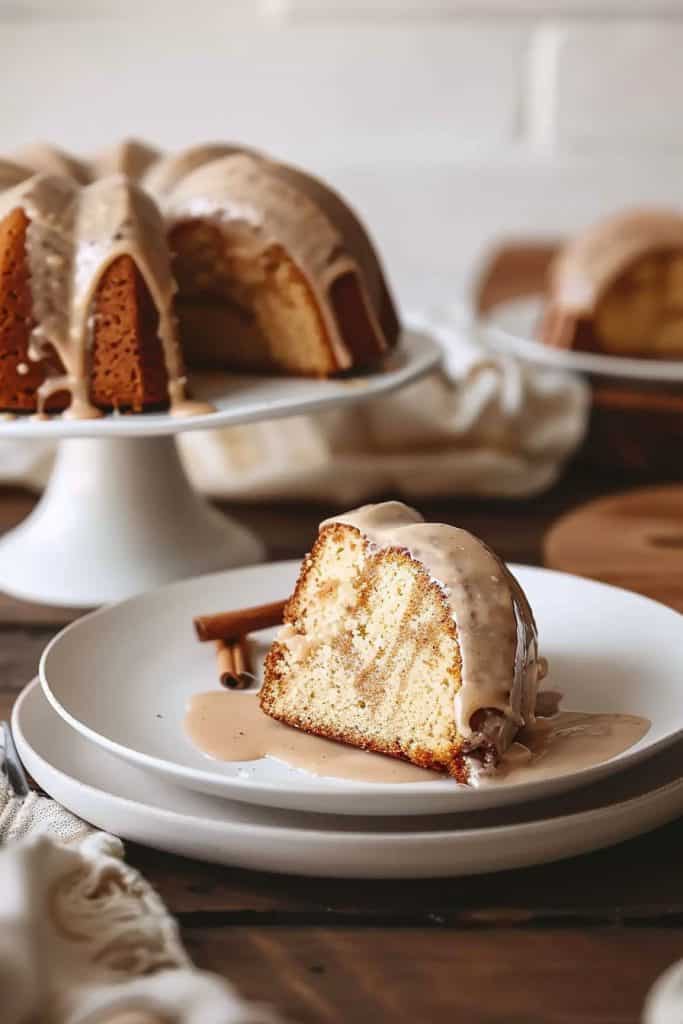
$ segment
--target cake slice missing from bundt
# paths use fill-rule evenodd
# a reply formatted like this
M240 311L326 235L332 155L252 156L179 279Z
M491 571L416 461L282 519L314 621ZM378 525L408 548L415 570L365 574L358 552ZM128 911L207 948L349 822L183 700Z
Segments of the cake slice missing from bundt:
M520 728L533 720L539 676L536 628L531 610L520 586L496 555L473 535L451 526L425 523L417 512L397 502L365 507L322 524L319 537L303 564L293 596L285 608L285 623L268 653L260 706L269 715L298 729L373 751L403 758L420 766L447 773L464 782L475 772L494 768Z

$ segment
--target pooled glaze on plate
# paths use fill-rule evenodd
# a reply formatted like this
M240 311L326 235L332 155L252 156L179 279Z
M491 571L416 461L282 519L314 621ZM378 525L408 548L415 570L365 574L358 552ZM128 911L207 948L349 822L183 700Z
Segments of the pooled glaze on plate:
M278 722L261 711L256 693L212 691L195 695L189 702L185 720L185 731L191 742L206 755L221 761L253 761L265 757L276 758L294 768L320 776L374 783L399 783L444 781L444 776L391 757L373 753L305 733ZM499 772L475 780L476 785L509 785L536 781L581 770L608 760L632 746L649 730L650 721L635 715L562 712L550 719L538 719L535 726L523 732L506 754Z

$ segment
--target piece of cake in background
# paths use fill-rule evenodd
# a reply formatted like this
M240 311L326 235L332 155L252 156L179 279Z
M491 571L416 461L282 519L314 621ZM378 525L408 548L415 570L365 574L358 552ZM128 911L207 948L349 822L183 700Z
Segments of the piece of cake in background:
M12 412L64 412L72 418L91 418L111 409L140 411L184 402L184 369L173 308L175 289L163 222L152 199L125 176L114 175L81 187L72 176L38 173L0 195L0 408Z
M267 655L260 705L267 714L297 729L377 752L395 756L467 782L473 774L494 769L522 726L533 723L541 673L535 619L521 587L499 558L476 537L454 526L426 523L415 510L395 501L367 506L324 522L311 553L304 560L293 596L285 607L284 624Z
M191 410L184 398L184 363L190 368L265 372L321 377L375 365L398 341L399 323L379 259L363 225L341 198L314 177L234 144L207 144L166 157L144 142L124 141L86 162L45 143L27 147L0 164L0 406L2 412L64 412L71 417L94 416L111 409L135 412L166 407Z
M546 308L540 326L540 339L551 346L621 356L660 359L683 359L683 215L673 210L635 210L624 212L601 221L563 246L550 268Z

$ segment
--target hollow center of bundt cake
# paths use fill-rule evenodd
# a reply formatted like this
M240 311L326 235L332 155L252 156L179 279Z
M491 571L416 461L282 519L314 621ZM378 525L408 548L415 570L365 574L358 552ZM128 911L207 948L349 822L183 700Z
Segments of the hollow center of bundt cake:
M190 364L200 368L226 364L226 353L234 367L252 371L280 370L284 372L327 374L335 368L317 303L304 276L280 245L258 246L247 232L236 226L227 230L209 222L191 221L178 225L171 234L171 244L175 254L174 269L179 287L177 307L182 336Z

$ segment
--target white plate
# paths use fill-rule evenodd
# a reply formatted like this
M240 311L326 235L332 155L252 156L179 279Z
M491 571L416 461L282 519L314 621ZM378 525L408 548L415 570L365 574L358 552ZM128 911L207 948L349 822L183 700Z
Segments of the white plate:
M358 402L394 391L432 371L441 360L441 348L435 341L415 330L403 330L399 347L387 357L380 370L325 380L284 376L234 375L222 373L193 373L191 378L193 397L213 404L217 410L209 414L187 417L174 417L165 412L136 415L109 415L93 420L67 420L57 415L43 422L24 417L0 422L0 438L43 438L155 436L175 434L190 430L209 429L312 412L322 408Z
M173 853L237 867L302 875L372 878L409 878L465 875L516 868L569 857L625 840L676 818L683 812L683 781L679 777L683 748L681 743L648 761L645 772L638 767L575 793L518 808L431 818L360 818L275 811L200 795L173 785L137 767L122 763L73 731L52 711L36 682L26 689L14 706L13 727L19 753L31 774L49 794L82 818L121 837Z
M272 758L235 764L210 760L192 746L182 730L185 707L194 693L217 689L214 645L197 643L192 626L193 615L278 600L291 593L300 563L288 562L232 570L173 584L98 611L71 624L49 644L41 660L40 675L46 694L57 711L73 728L107 750L179 784L225 798L298 810L354 814L425 814L478 809L548 796L606 775L654 752L683 733L683 702L680 697L683 668L683 618L677 612L627 591L549 570L512 566L536 611L543 651L551 662L550 684L565 693L564 706L571 710L632 713L645 716L653 723L647 734L627 752L592 768L540 782L476 789L460 786L448 779L428 783L374 784L322 778L294 770Z
M654 360L595 354L554 348L536 340L536 331L543 309L543 299L539 296L513 300L497 305L481 321L485 340L498 351L515 355L529 362L544 366L584 373L593 376L652 382L683 383L683 360Z

